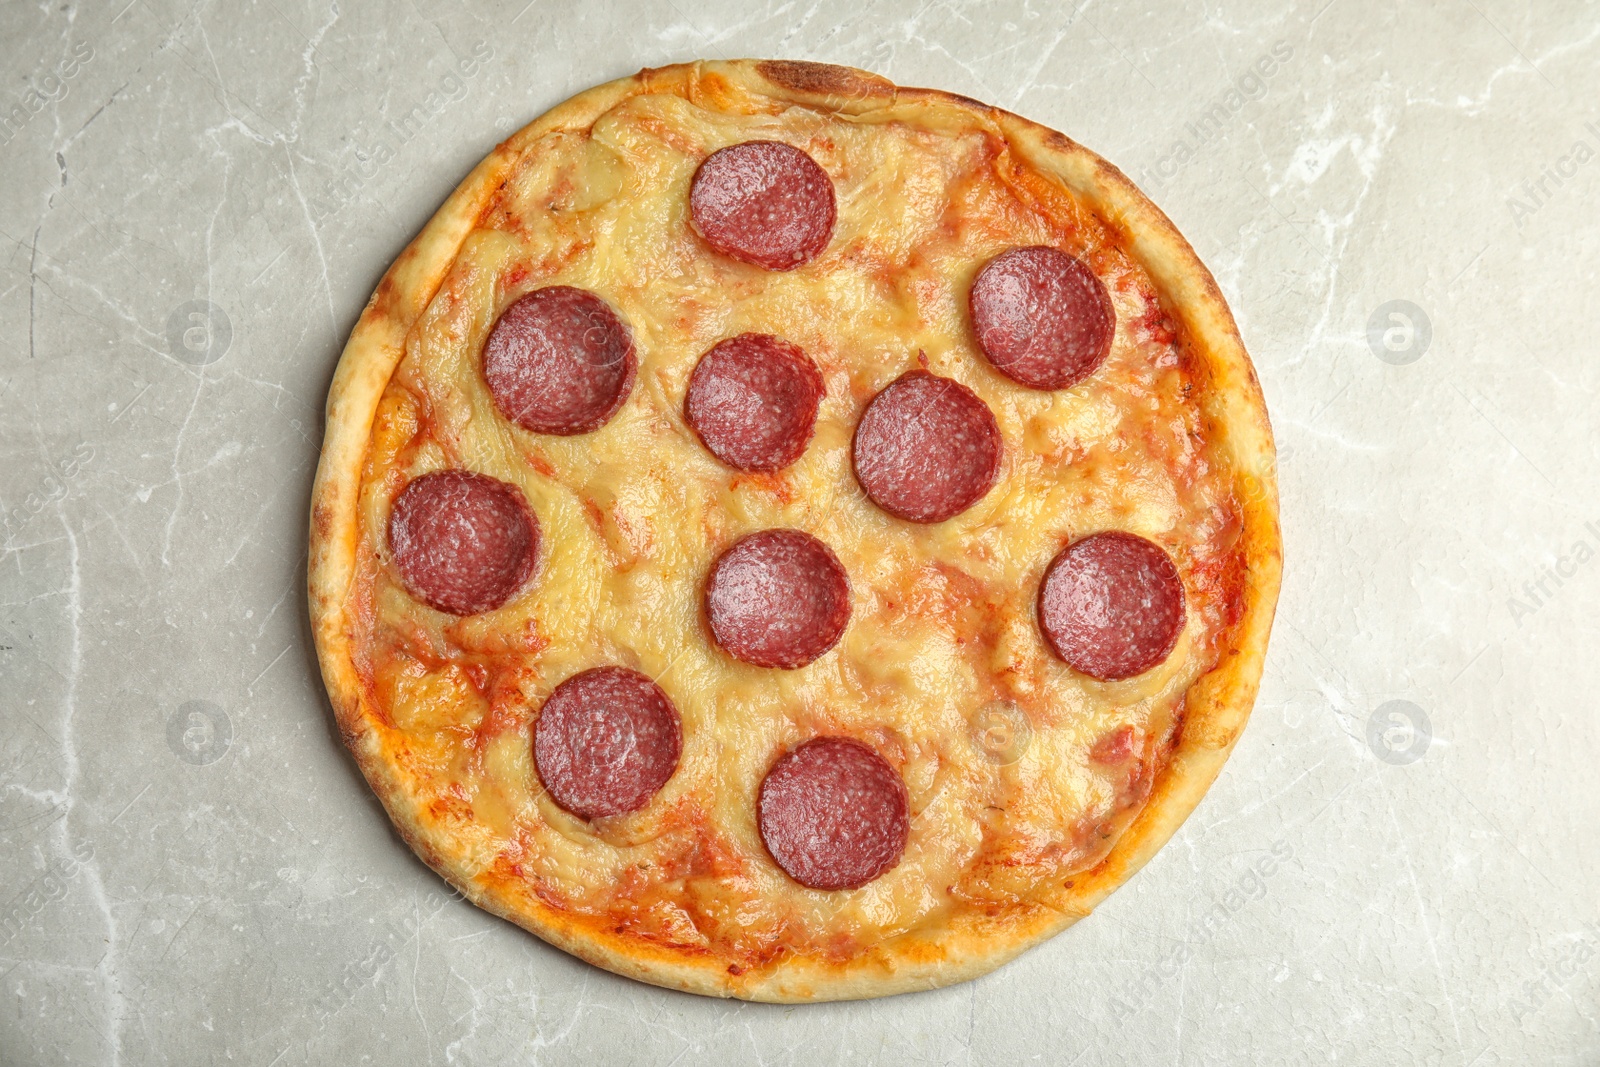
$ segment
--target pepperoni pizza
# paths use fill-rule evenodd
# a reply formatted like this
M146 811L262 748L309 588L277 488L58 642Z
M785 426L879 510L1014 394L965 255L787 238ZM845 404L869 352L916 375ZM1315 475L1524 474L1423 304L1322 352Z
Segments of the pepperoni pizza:
M1253 704L1278 586L1279 554L1270 429L1252 368L1215 282L1165 217L1110 165L1061 135L964 97L896 87L863 71L807 63L737 61L652 69L576 96L501 144L462 184L382 280L346 347L331 390L311 523L311 607L322 668L343 737L407 843L472 901L620 975L701 993L780 1001L866 997L945 984L979 975L1084 916L1171 836L1219 771Z

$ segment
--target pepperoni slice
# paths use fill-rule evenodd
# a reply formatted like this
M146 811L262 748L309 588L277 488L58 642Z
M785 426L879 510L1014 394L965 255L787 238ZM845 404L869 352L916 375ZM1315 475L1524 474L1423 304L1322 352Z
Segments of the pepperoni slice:
M790 270L812 259L826 249L836 218L834 187L827 173L806 152L787 144L770 141L752 141L717 150L700 163L692 182L689 201L694 227L711 247L726 256L773 270Z
M998 477L1003 448L997 422L984 402L961 383L923 371L911 371L894 381L870 402L856 429L853 448L855 475L869 497L885 512L915 523L936 523L951 518L973 505L987 493Z
M800 347L771 335L747 333L719 342L701 358L690 378L685 404L686 418L709 450L727 465L743 471L776 471L796 461L809 443L824 390L821 372Z
M809 888L827 890L853 889L867 884L894 867L902 857L909 831L907 791L899 774L879 753L859 741L841 737L821 737L808 741L781 757L768 772L760 791L757 822L766 847L778 865L796 881Z
M1175 564L1160 547L1140 537L1122 531L1108 531L1087 536L1062 550L1048 567L1038 595L1038 619L1045 637L1056 654L1077 671L1104 681L1120 680L1138 675L1163 662L1172 651L1185 624L1185 592Z
M553 800L565 810L586 820L623 814L642 808L674 774L681 751L681 723L678 711L658 686L639 671L608 665L578 673L560 684L544 703L534 729L534 757L538 775Z
M1021 384L1040 390L1064 389L1076 384L1094 372L1108 355L1115 330L1115 313L1105 286L1082 261L1053 248L1038 246L1008 250L991 260L978 274L969 292L970 309L979 346L995 369Z
M414 597L439 610L463 617L499 608L527 581L536 567L540 542L540 527L518 487L479 473L453 469L428 473L410 481L393 502L388 522L389 547L404 586Z
M716 643L736 659L761 667L792 669L811 663L837 644L850 618L850 589L846 572L833 551L817 538L796 529L774 529L746 535L724 552L712 567L706 590L707 616Z
M499 411L508 419L535 433L572 435L591 432L606 423L628 398L636 373L636 357L630 331L608 304L590 292L567 286L551 286L528 293L507 307L491 330L483 352L485 378Z

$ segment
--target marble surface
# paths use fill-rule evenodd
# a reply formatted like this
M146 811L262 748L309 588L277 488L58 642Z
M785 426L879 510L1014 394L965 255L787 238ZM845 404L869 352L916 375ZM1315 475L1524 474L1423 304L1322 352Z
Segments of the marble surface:
M13 2L0 11L0 738L0 1063L29 1064L576 1063L1263 1063L1586 1064L1600 1062L1600 730L1593 689L1600 565L1600 379L1591 303L1600 256L1600 6L1482 0L1391 6L1332 2L1066 5L644 0L356 3ZM1089 920L986 979L943 991L859 1004L782 1008L698 999L637 985L580 964L458 900L400 844L333 734L305 623L304 532L324 395L342 342L384 267L498 137L576 91L646 65L753 54L838 61L998 103L1069 133L1134 175L1213 267L1255 356L1280 439L1287 577L1258 709L1224 775L1172 844Z

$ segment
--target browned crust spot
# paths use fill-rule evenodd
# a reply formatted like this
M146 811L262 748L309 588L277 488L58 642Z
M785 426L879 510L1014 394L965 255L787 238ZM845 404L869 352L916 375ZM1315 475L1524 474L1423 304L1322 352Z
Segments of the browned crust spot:
M331 510L325 502L319 502L312 510L313 529L318 537L326 538L331 534L333 519Z
M786 60L769 60L757 62L757 71L770 82L781 88L801 93L828 96L862 97L875 96L893 96L894 86L887 80L867 72L847 67L806 61Z
M968 107L981 112L988 113L996 110L994 106L961 94L943 92L939 95L946 101Z

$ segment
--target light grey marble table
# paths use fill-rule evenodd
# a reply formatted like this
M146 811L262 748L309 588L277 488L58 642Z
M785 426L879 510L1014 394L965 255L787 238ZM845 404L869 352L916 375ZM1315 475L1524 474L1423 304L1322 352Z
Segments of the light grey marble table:
M1596 272L1600 265L1600 6L1456 0L1391 9L1354 0L1203 4L734 3L258 0L67 2L0 9L0 257L0 1064L576 1063L1259 1063L1592 1064L1600 1061L1600 728L1595 695L1600 528ZM340 346L379 275L450 189L500 136L578 90L649 64L746 55L842 62L994 102L1067 132L1123 167L1175 220L1219 277L1258 365L1280 439L1287 577L1258 710L1224 775L1173 843L1087 922L985 979L943 991L859 1004L779 1009L664 993L587 967L457 900L400 844L333 734L305 623L304 530L324 396Z

